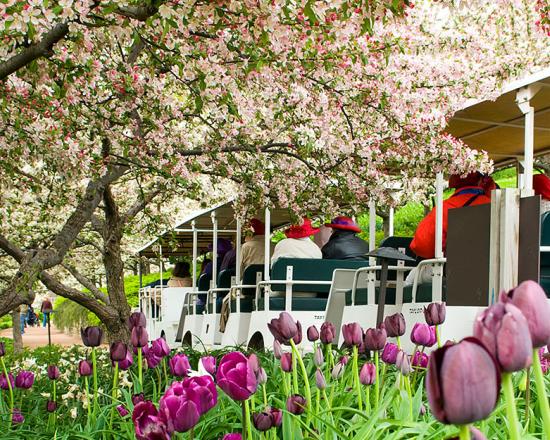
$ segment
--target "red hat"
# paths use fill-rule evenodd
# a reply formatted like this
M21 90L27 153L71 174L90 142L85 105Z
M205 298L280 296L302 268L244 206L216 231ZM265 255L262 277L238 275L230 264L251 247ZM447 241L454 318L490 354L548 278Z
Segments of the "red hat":
M293 225L288 228L284 232L287 238L291 238L296 239L308 237L315 234L321 230L318 228L313 228L311 224L311 220L304 217L302 225Z
M259 219L253 218L250 222L250 226L252 229L254 233L254 235L265 235L265 224L261 221Z
M459 175L451 175L449 179L449 188L453 188L456 189L468 186L475 186L479 185L479 180L483 175L478 171L467 174L464 178Z
M335 229L346 230L357 232L361 232L361 229L359 227L351 218L343 216L339 216L335 218L329 223L326 223L325 226Z
M533 188L536 195L540 195L544 200L550 200L550 178L544 174L537 174L533 176Z

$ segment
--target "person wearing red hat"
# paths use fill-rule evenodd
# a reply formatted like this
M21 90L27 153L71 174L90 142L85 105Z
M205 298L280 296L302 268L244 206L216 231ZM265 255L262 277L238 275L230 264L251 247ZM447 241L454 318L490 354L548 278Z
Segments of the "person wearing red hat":
M545 212L550 211L550 179L547 175L543 174L537 174L533 176L533 189L536 195L541 195L541 213Z
M242 245L241 252L240 263L241 277L248 266L256 264L264 264L265 248L265 224L258 219L254 218L250 222L250 228L252 232L252 236Z
M486 194L486 186L488 189L488 182L485 176L478 172L474 172L463 177L456 175L452 175L449 180L449 187L455 189L455 192L447 199L443 201L443 250L445 253L446 247L446 240L448 221L448 210L450 209L483 204L490 203L490 196ZM417 256L425 259L434 258L435 254L435 207L418 225L411 245L411 249Z
M312 227L311 220L304 217L302 225L293 225L284 231L286 238L276 244L271 260L271 266L280 258L303 258L322 259L321 249L312 241L310 237L318 233L320 229Z
M356 235L356 234L362 231L359 227L351 218L343 216L335 217L330 223L324 224L333 230L332 234L328 242L322 247L322 254L324 259L366 259L365 254L369 252L369 248L368 243Z

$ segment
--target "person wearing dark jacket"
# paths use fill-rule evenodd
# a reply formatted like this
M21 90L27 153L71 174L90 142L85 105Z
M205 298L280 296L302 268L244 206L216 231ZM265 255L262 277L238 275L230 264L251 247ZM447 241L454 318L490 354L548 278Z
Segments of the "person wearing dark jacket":
M357 224L350 217L338 216L329 223L324 225L333 229L333 231L328 242L323 246L322 251L323 259L368 259L365 254L369 252L369 247L368 243L356 235L356 234L362 231Z

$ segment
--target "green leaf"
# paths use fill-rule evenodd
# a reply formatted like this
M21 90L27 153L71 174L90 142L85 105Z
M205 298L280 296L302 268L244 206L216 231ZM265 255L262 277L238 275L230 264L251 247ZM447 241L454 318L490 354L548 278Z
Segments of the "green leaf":
M313 9L312 8L311 1L308 1L305 6L304 9L304 13L307 17L309 20L311 24L313 24L319 21Z

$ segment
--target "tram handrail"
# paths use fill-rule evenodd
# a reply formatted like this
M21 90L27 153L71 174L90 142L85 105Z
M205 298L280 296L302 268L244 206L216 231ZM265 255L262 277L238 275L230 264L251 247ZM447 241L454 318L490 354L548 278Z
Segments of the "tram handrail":
M358 281L361 274L367 272L375 272L382 269L382 265L377 265L373 266L369 266L360 268L355 271L354 279L352 284L351 301L351 306L355 305L355 299ZM399 272L406 272L411 270L415 267L407 266L388 266L388 270ZM401 289L401 303L403 302L402 293ZM397 297L396 302L397 304Z
M256 288L255 305L255 309L258 310L258 307L260 296L261 287L274 284L284 284L290 287L295 284L306 285L331 285L332 281L299 280L292 279L285 280L267 280L261 281L257 284ZM286 290L285 297L286 305L285 309L291 311L292 303L291 303L293 292L287 288ZM264 311L269 311L269 301L270 295L268 295L266 291L264 287Z
M432 265L433 266L442 265L446 264L446 258L445 257L441 258L437 258L422 260L417 266L417 270L413 281L412 296L412 303L416 303L416 296L418 285L419 278L421 270L420 269L424 266ZM432 296L432 300L435 301L435 300ZM432 287L433 285L433 279L432 281ZM433 294L433 289L432 292Z
M540 252L550 252L550 246L540 246Z

